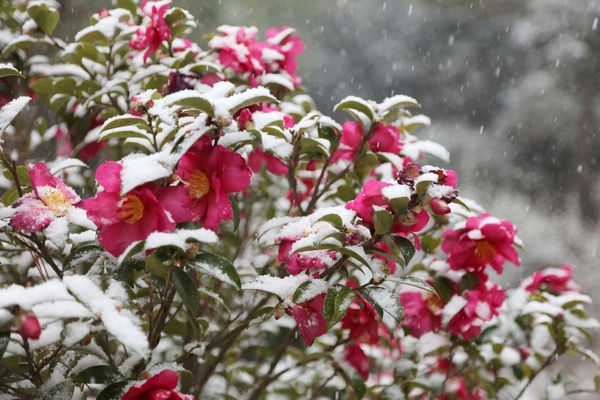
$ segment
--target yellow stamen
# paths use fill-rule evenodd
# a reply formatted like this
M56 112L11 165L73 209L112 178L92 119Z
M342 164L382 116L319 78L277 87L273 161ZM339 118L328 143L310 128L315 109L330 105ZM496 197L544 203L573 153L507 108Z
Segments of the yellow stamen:
M68 209L71 205L71 202L62 191L56 188L46 188L45 192L43 195L43 202L52 212L58 216L64 216L68 213Z
M188 180L188 192L191 197L198 199L204 196L209 192L210 188L210 183L208 178L205 173L199 170L195 170L190 176Z
M435 313L443 309L444 305L443 301L438 297L432 294L428 293L425 298L424 300L426 304L428 309L433 313Z
M129 194L125 197L121 203L120 210L117 215L121 218L127 223L131 224L137 221L142 218L144 211L144 206L142 202L138 196Z

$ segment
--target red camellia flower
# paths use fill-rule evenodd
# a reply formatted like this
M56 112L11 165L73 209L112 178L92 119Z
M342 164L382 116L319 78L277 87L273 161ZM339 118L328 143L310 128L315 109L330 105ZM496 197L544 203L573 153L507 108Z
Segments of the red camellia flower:
M516 235L517 229L509 220L500 220L491 216L490 214L484 213L479 216L468 218L464 226L453 230L446 230L442 236L442 250L449 255L448 262L452 269L456 270L463 269L474 271L481 269L486 265L491 265L498 274L502 273L504 260L508 260L519 267L520 259L512 244L520 242Z
M96 197L86 201L85 207L88 216L99 228L98 240L113 256L118 257L134 242L146 239L152 232L166 232L175 228L176 222L163 204L157 198L154 192L157 188L152 182L138 187L121 196L120 192L121 186L121 175L122 165L115 162L107 162L99 167L96 173L97 182L106 190L98 193ZM179 189L172 187L174 196Z
M242 156L220 145L213 147L208 137L198 141L181 159L178 166L177 174L187 190L189 201L186 207L191 214L191 221L201 221L205 228L216 231L221 221L233 218L233 210L228 194L244 190L250 183L251 172Z
M325 293L322 293L306 303L292 305L292 314L297 324L300 333L307 346L311 346L313 343L315 338L327 333L326 325L326 321L322 315L324 305Z
M345 208L356 211L359 218L361 218L364 224L370 227L374 227L373 212L375 207L380 207L390 212L394 212L383 196L382 191L385 187L393 186L393 183L380 182L373 179L365 183L362 190L354 200L348 203ZM429 221L430 217L426 210L422 209L417 211L409 211L410 215L410 221L396 221L392 227L391 231L402 236L419 231L425 227ZM419 244L416 235L412 235L416 238L415 247L419 250Z
M174 390L177 386L179 378L175 372L170 370L163 370L163 371L155 375L141 384L136 384L130 387L120 400L192 400L195 398L191 395L182 394Z
M279 70L284 70L289 74L296 88L301 82L301 78L294 74L297 68L296 56L304 51L305 46L299 36L295 35L291 35L292 29L288 27L283 27L280 29L273 27L266 31L267 42L270 48L277 50L281 54L283 55L283 59L274 60L274 61L269 67L270 72L276 72ZM285 36L283 40L279 40L281 35Z
M372 135L367 141L370 147L372 152L386 152L398 154L402 148L403 144L400 139L401 135L397 128L393 126L380 123L376 125ZM364 135L362 127L359 122L349 121L342 124L342 135L340 141L340 145L332 157L332 163L339 159L352 160L357 152Z
M371 345L379 343L379 318L374 308L358 294L356 299L353 301L348 310L347 313L341 321L341 328L349 330L349 335L350 339L368 341ZM358 286L353 282L348 282L348 286L353 287Z
M523 282L526 291L533 292L543 290L548 291L556 295L569 292L574 292L581 293L581 289L572 279L573 266L569 265L565 265L559 268L549 268L542 271L536 271L532 278L529 278Z
M408 291L401 294L400 299L404 309L402 320L402 324L410 329L410 335L417 338L428 332L434 332L442 327L442 311L444 304L442 300L432 293L423 291Z
M360 345L356 344L352 344L345 347L343 351L343 355L347 362L362 376L364 380L367 380L369 376L369 372L370 362L368 358L365 354Z
M148 20L147 25L139 28L136 32L133 38L129 41L129 45L132 49L139 50L147 49L144 55L144 64L148 57L158 49L163 41L168 40L171 36L171 31L164 18L171 0L154 1L150 2L146 0L141 1L142 12L144 16L144 20Z
M453 310L460 307L460 309L449 321L447 327L448 332L453 335L461 335L464 339L469 340L481 334L481 328L484 323L500 313L500 309L505 299L505 292L496 285L488 281L478 286L476 289L464 292L461 296L456 295L449 301L446 307Z
M25 195L18 200L13 206L15 211L10 221L10 225L17 229L24 230L31 233L36 232L44 228L57 218L67 216L72 205L76 204L80 202L80 197L59 178L51 175L47 167L44 163L40 162L35 165L30 164L28 167L29 176L33 187L33 192Z

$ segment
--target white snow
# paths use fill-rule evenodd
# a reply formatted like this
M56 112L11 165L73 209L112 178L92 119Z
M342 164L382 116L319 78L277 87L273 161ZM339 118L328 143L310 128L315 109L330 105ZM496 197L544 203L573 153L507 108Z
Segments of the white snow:
M31 98L27 96L22 96L13 100L4 106L0 110L0 135L4 133L4 132L18 113L31 101Z
M298 287L299 286L310 279L309 275L302 274L294 276L289 276L282 278L271 276L258 276L255 281L245 283L242 285L242 289L247 290L259 290L273 293L283 300L290 300Z
M183 229L170 232L154 232L150 234L146 240L145 246L145 250L157 248L163 246L175 246L181 249L186 250L189 246L188 240L190 239L205 243L216 243L219 238L214 232L203 228L192 230Z

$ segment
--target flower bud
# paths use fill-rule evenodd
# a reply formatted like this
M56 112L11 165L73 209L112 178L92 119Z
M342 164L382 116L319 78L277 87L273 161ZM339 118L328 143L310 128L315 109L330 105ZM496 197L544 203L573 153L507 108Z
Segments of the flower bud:
M451 210L448 204L442 200L438 198L433 198L430 202L429 204L433 212L434 213L438 215L443 215L447 214L451 212Z
M41 334L41 328L38 320L35 316L29 315L22 318L22 325L20 331L23 336L28 339L33 339L38 340Z
M252 114L247 108L241 110L239 117L237 121L238 129L241 131L249 130L254 128L254 124Z

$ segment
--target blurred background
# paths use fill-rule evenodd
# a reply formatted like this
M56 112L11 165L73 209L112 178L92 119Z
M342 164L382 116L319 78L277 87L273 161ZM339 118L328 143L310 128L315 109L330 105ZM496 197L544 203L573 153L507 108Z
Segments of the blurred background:
M215 30L220 24L257 26L262 33L271 26L292 26L306 43L306 50L299 58L299 75L321 111L329 116L334 105L349 94L379 101L394 94L404 94L416 98L423 106L421 112L432 118L432 125L416 134L443 144L451 153L451 165L432 159L425 162L457 170L462 197L472 198L495 216L514 221L528 251L521 253L523 264L520 268L506 266L507 286L514 285L537 269L569 263L575 266L575 278L593 298L592 312L600 319L600 264L598 260L600 204L600 140L598 136L600 125L600 0L408 0L404 1L360 0L173 0L173 5L189 10L197 18L198 26L190 38L205 47L207 42L200 37ZM110 1L62 0L63 16L59 34L70 39L83 27L89 15L103 7L111 8ZM334 115L339 122L347 116Z

